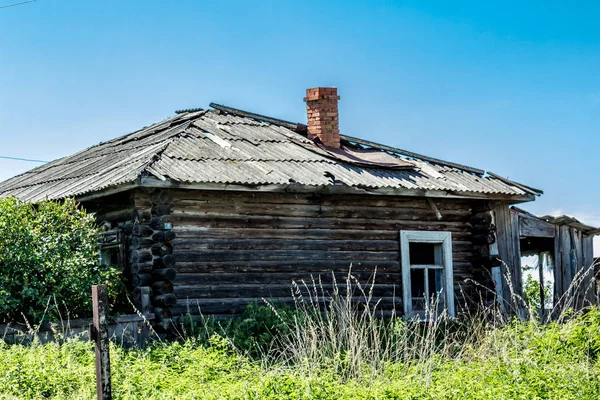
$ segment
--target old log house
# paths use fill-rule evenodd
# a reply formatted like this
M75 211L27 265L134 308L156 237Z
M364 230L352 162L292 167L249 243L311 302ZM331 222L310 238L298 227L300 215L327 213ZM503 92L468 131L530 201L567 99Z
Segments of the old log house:
M290 283L318 276L330 291L334 274L342 282L349 270L364 283L375 277L374 296L381 300L383 309L423 318L434 298L439 301L439 309L454 315L482 301L499 299L511 307L509 287L522 292L520 254L550 252L555 262L559 292L564 291L575 273L591 266L593 228L538 218L510 205L533 201L542 191L474 168L340 134L338 122L338 96L336 88L313 88L306 91L307 124L293 123L212 103L210 109L182 110L169 119L42 166L0 183L0 197L13 196L28 202L74 197L106 227L100 238L103 262L121 265L138 306L163 321L184 314L235 315L254 299L267 298L283 302L291 302Z

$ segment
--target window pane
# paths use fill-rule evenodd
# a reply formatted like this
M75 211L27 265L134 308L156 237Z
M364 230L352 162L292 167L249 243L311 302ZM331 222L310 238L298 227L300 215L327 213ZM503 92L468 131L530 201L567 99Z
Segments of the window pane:
M421 243L411 242L409 245L410 263L411 265L422 264L435 264L435 248L436 244L428 243Z
M444 298L442 294L444 279L444 274L442 269L428 269L428 282L429 286L430 302L434 303L437 302L444 303Z
M411 269L411 297L423 298L425 291L425 283L424 276L425 270L421 269Z
M438 243L430 243L410 242L409 247L410 265L433 265L435 264L440 265L443 263L442 256L442 245Z
M424 317L425 313L425 300L422 298L412 298L412 305L411 309L413 313L417 314L422 318Z

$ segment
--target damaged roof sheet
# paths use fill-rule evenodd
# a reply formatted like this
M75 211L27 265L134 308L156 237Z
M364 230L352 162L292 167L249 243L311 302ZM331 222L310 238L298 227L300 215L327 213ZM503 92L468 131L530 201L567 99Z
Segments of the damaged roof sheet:
M378 189L382 188L458 192L475 197L487 197L494 194L523 197L539 194L536 190L496 176L490 176L459 168L453 163L434 162L392 151L386 145L379 148L371 142L366 147L348 140L341 140L347 151L337 154L320 147L304 136L285 126L218 110L182 112L169 119L122 137L103 143L67 157L49 163L0 183L0 197L14 196L25 201L35 201L76 197L121 185L139 183L141 177L154 177L161 180L169 179L177 183L200 183L253 185L268 185L345 186L353 188ZM357 157L363 157L363 162L354 162Z

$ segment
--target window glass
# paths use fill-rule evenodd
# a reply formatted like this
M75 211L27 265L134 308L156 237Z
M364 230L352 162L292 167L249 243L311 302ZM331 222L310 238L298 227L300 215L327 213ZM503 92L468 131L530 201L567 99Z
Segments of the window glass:
M412 242L409 244L410 260L410 264L412 265L435 264L435 244L431 243L424 243Z

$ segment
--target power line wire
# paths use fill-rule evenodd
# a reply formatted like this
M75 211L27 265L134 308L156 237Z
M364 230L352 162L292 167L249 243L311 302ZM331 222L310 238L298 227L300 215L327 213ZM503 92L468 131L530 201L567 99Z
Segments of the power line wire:
M48 161L39 160L33 159L20 158L16 157L4 156L0 156L0 159L4 159L11 160L28 162L43 163L48 163Z
M0 10L2 8L6 8L20 5L36 1L37 0L25 0L27 1L17 2L19 3L14 3L6 5L0 6Z

